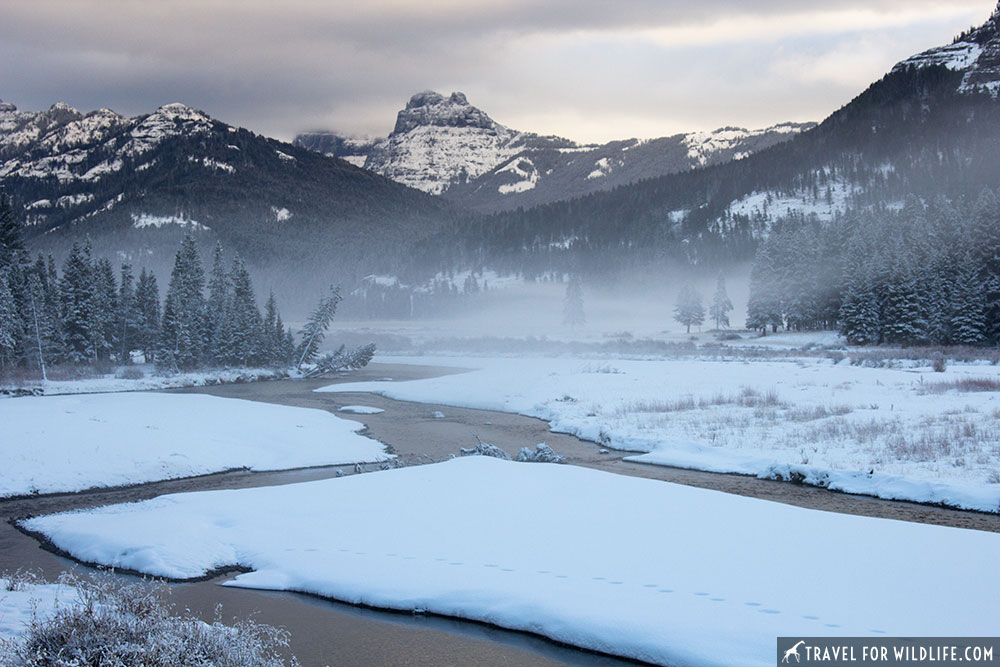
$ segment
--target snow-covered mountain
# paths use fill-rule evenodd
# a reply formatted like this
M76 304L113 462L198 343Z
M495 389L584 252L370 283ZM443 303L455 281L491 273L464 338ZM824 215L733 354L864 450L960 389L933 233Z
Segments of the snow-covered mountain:
M154 269L165 280L180 236L189 231L201 238L206 249L219 239L229 251L240 251L256 272L294 307L305 279L349 281L351 276L391 268L415 242L451 218L453 206L352 165L227 124L183 104L170 104L131 119L104 108L86 114L61 102L43 111L20 111L12 104L0 102L0 188L10 195L17 215L25 222L27 239L34 250L53 253L58 260L72 242L92 239L96 253Z
M962 93L985 92L995 97L1000 93L1000 2L993 14L982 26L963 33L950 45L933 48L915 55L897 64L894 68L893 72L911 68L924 68L932 66L943 66L950 70L963 72L963 76L957 90Z
M430 90L414 95L399 113L394 130L384 139L369 142L345 139L327 131L298 135L295 144L341 158L409 186L448 198L476 210L494 211L534 205L578 196L647 178L744 157L815 126L811 123L788 123L761 130L729 128L642 141L634 139L598 145L582 145L563 138L513 130L497 122L481 110L470 104L464 94L456 91L447 97Z

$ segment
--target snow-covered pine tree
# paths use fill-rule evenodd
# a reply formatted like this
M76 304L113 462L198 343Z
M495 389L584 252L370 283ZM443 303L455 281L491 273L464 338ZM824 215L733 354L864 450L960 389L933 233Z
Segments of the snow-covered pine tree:
M679 293L675 304L674 313L674 319L686 327L687 334L689 333L692 325L700 326L704 322L705 311L702 300L701 294L696 291L689 283L685 283L682 287Z
M136 322L135 347L142 350L145 359L148 363L154 359L159 336L160 318L160 312L159 293L156 279L154 274L148 273L144 267L140 273L135 292L135 308Z
M776 273L771 253L770 242L766 242L758 249L750 276L750 295L748 301L746 327L753 330L760 330L762 334L766 336L768 325L775 329L782 324L782 320L779 295L777 290Z
M131 352L136 346L136 333L138 321L136 306L135 281L130 263L121 264L118 294L115 313L116 353L119 363L128 364L131 360Z
M230 329L232 340L232 361L241 365L250 365L258 362L261 356L262 322L249 274L241 257L237 253L234 257L230 274L230 281L232 285L232 296L230 304Z
M169 369L192 369L202 362L206 346L205 335L205 301L203 292L205 279L195 242L191 235L186 235L176 255L162 315L157 355L157 365Z
M564 313L563 324L572 327L578 327L584 325L586 321L583 302L583 294L581 282L578 276L573 275L568 282L564 300Z
M261 335L261 363L270 366L277 366L283 364L282 352L284 337L283 326L273 291L272 290L266 303Z
M222 245L217 242L213 252L212 268L209 273L206 327L206 355L216 363L230 363L233 347L230 302L232 292L229 272L226 270Z
M862 273L849 276L845 289L840 314L840 332L850 344L859 345L868 345L878 343L880 339L881 323L877 298L866 274Z
M118 290L111 261L106 258L100 258L94 266L94 306L92 312L94 335L93 342L95 359L107 360L116 347L117 334L116 325L116 311Z
M968 263L956 276L953 298L951 323L951 335L954 343L968 345L980 345L987 340L987 309L986 292L980 284L974 265Z
M23 333L21 318L18 313L13 295L8 285L8 279L9 271L0 268L0 369L8 367L14 363L14 356Z
M988 340L994 343L1000 342L1000 201L994 193L985 189L979 197L972 211L971 243L973 251L969 259L978 267L978 280L983 292L983 302L985 310L985 335Z
M315 360L328 328L336 312L337 306L341 299L338 286L331 285L328 294L322 298L317 306L312 312L306 324L300 332L301 341L295 352L296 366L300 368L305 364L311 363Z
M100 333L93 330L95 319L93 315L95 292L92 266L89 247L74 243L64 263L60 285L63 337L65 342L67 359L72 363L87 363L95 360L94 354L95 350L94 339Z
M901 270L894 275L885 287L885 298L882 311L882 341L911 346L925 339L927 324L923 318L922 309L916 282L909 271Z
M20 224L16 219L7 194L0 192L0 270L13 264L16 255L25 253L22 228ZM9 273L6 278L10 279Z
M733 310L734 307L727 293L724 276L720 273L717 279L717 284L712 303L709 310L709 315L714 322L716 329L729 328L730 322L728 313Z

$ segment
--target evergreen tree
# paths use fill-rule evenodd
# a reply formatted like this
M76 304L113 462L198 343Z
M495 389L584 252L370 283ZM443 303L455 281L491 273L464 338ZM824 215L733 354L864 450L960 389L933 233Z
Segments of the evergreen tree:
M780 302L776 282L776 272L768 242L759 247L751 272L750 281L750 294L747 306L747 318L746 325L748 329L755 330L759 329L762 334L766 334L768 325L775 329L782 324Z
M331 285L328 294L322 298L317 306L312 312L305 326L300 332L301 342L295 351L296 367L300 368L305 364L314 362L330 324L336 312L337 306L341 299L338 286Z
M724 276L720 274L717 280L717 285L709 311L709 315L715 323L715 329L727 328L731 325L728 314L734 307L727 293Z
M586 321L583 303L583 295L581 283L579 277L574 275L570 279L567 285L564 301L564 314L563 323L568 326L577 327L584 325Z
M116 315L118 296L118 291L111 262L106 258L102 258L94 265L94 292L93 307L91 311L93 336L94 359L107 360L116 348Z
M136 287L135 296L136 333L135 347L142 350L147 363L154 359L156 349L159 337L160 317L160 310L159 293L155 274L149 273L143 267Z
M138 317L134 279L130 263L122 263L121 268L115 318L116 347L119 363L126 364L131 362L131 351L136 348Z
M95 319L93 315L95 295L93 273L90 257L89 247L75 242L64 263L62 279L60 284L63 337L65 342L67 359L73 363L86 363L95 361L95 348L94 340L100 333L94 331Z
M277 366L287 363L287 357L284 352L284 328L274 295L272 290L265 307L265 312L262 329L262 339L261 350L262 362L270 366Z
M242 259L237 254L233 260L230 278L233 289L230 310L229 322L232 343L230 360L234 363L250 365L258 362L261 356L260 352L262 335L262 320L257 305L249 274Z
M10 204L10 199L6 193L0 193L0 270L15 263L15 257L20 254L24 254L25 250L21 225L15 218L13 210Z
M8 285L8 271L0 269L0 368L6 368L12 365L14 361L14 356L23 333L21 319L17 311L13 295Z
M226 271L221 243L217 243L214 250L212 266L209 276L208 290L206 339L209 357L217 363L230 363L229 359L233 347L232 334L232 323L226 320L230 315L231 283L229 273Z
M186 235L176 255L161 320L156 364L167 369L193 369L202 362L206 346L205 335L205 299L203 294L205 279L195 242L191 235Z
M690 333L691 325L696 325L700 326L704 321L705 311L702 300L702 296L691 285L686 283L679 292L674 310L674 319L687 327L687 333Z
M987 294L978 283L978 278L974 266L968 266L958 274L955 287L951 321L952 339L954 343L968 345L979 345L986 341L987 337L988 316L987 309Z

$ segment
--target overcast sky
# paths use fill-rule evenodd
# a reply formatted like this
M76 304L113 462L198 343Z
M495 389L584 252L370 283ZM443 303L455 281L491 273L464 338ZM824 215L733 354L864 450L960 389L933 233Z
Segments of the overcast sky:
M85 111L105 106L130 116L150 111L162 104L180 100L224 121L286 140L307 129L333 129L349 135L385 136L392 128L397 113L412 93L427 89L465 92L471 102L508 127L589 141L658 136L730 125L760 127L786 120L821 120L910 54L947 42L962 29L982 23L996 6L995 0L573 0L282 0L0 0L0 98L33 111L63 100Z

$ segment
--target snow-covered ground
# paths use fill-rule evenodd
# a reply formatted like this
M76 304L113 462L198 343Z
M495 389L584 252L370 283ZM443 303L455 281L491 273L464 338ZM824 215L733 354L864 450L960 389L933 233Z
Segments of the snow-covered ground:
M144 393L123 393L15 398L0 402L0 423L4 426L0 443L0 497L28 494L75 491L88 488L123 485L204 474L237 468L267 470L388 460L382 444L357 433L363 426L323 411L200 395Z
M0 389L35 389L47 395L135 391L147 391L161 389L257 381L287 377L287 372L265 368L238 368L168 374L158 374L153 364L141 364L127 367L114 374L106 374L98 377L68 380L31 381L8 385L0 384Z
M541 634L569 644L663 664L774 665L774 636L989 636L1000 616L1000 534L827 513L716 492L569 466L506 462L487 457L467 457L442 463L286 486L172 495L137 503L31 519L24 523L79 559L175 578L195 577L222 566L238 564L255 570L235 578L232 585L311 592L355 603L468 618Z
M50 617L60 605L74 600L76 591L73 587L61 584L24 583L18 582L12 585L11 579L0 577L0 651L4 642L13 640L23 634L33 619L44 619ZM7 590L12 587L16 590Z
M689 468L791 479L851 492L997 512L1000 497L1000 392L979 389L1000 388L1000 366L951 364L943 374L926 367L870 368L819 358L751 362L687 359L649 360L586 360L563 358L500 359L459 357L382 358L378 360L481 369L470 373L406 382L371 382L340 384L318 390L336 392L375 392L395 399L526 414L550 421L553 431L570 433L618 449L648 452L634 460Z

